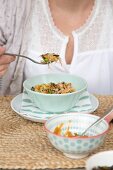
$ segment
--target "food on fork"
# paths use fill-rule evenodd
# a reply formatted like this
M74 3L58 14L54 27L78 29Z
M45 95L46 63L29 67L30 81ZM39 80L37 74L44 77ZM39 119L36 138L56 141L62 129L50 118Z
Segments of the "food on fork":
M49 64L54 62L58 62L58 60L61 64L61 61L59 55L54 53L45 53L47 54L42 54L41 56L43 60L42 61L43 65L44 63Z

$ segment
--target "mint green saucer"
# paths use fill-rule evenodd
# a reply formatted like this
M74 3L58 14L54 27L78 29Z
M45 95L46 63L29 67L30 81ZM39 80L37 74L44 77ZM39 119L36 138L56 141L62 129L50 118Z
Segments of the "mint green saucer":
M36 113L32 113L31 111L31 113L27 113L26 111L26 113L22 113L20 112L21 108L22 100L22 93L13 98L11 102L11 106L12 110L13 110L20 116L26 119L36 122L40 122L44 123L47 119L58 114L54 113L54 114L52 113L48 113L41 111L41 110ZM92 109L85 111L81 110L80 113L91 113L93 112L97 109L99 105L99 101L98 100L94 95L90 94L90 97L92 105ZM78 111L77 113L79 113Z

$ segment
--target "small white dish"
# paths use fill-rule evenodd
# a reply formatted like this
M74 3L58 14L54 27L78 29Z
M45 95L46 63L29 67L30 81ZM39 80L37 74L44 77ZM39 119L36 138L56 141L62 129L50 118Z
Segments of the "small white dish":
M11 108L19 115L26 119L36 122L40 122L44 123L47 119L58 114L54 113L56 114L50 113L46 113L40 110L40 112L34 113L30 112L32 113L29 113L25 112L27 113L22 113L20 112L21 108L22 100L22 93L18 95L12 99L11 104ZM99 106L99 102L98 100L94 95L90 94L90 97L92 105L92 109L86 111L82 111L82 109L80 113L91 113L95 111L98 107Z
M93 168L97 168L99 165L100 167L105 166L109 167L113 166L113 150L109 150L111 151L106 151L100 152L91 156L91 158L90 156L86 162L86 170L92 170Z

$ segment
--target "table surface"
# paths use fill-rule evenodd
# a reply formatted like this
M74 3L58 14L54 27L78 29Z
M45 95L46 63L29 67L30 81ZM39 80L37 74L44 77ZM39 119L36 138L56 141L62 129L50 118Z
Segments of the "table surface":
M11 108L10 103L13 97L9 96L5 96L7 97L0 97L0 169L70 169L81 168L85 167L85 163L88 158L89 157L82 159L78 160L72 159L66 157L60 152L53 147L50 143L46 135L46 133L43 127L43 124L39 123L31 122L33 121L26 120L15 113ZM92 114L100 115L106 110L113 104L113 96L96 96L99 100L100 103L99 108ZM92 153L92 154L96 153L100 151L111 150L113 150L113 128L111 128L111 130L108 134L106 139L103 145L97 150Z

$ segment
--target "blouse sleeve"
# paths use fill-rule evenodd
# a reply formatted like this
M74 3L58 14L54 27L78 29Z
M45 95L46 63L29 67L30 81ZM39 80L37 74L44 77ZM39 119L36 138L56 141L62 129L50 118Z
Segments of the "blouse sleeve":
M29 15L31 7L31 2L33 2L33 0L0 0L0 46L5 46L6 50L6 52L15 53L19 53L21 48L22 41L24 33L24 27L27 21L27 19ZM0 95L4 95L9 89L13 79L14 81L17 77L19 79L20 77L15 74L18 73L14 70L18 69L17 64L19 63L18 60L15 60L15 62L11 63L7 72L1 79L0 77Z
M0 46L5 46L6 48L7 49L8 49L11 43L11 40L14 34L15 30L15 24L16 8L16 3L14 3L14 0L0 0Z
M0 0L0 46L4 46L2 45L6 44L5 32L6 20L5 13L6 15L5 5L6 7L6 1L4 0Z

